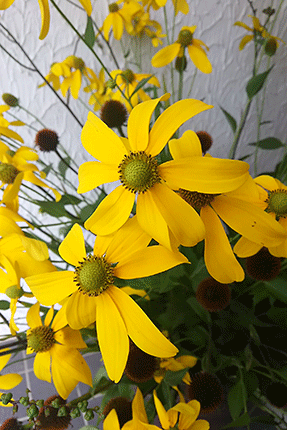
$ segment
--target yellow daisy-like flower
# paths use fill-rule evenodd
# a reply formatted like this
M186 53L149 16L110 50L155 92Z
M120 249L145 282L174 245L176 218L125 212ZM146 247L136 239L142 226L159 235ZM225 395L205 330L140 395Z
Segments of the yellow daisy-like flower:
M80 332L67 326L67 321L63 309L60 310L53 320L54 311L52 307L48 312L43 325L39 314L40 308L40 303L38 302L30 308L27 314L27 322L30 328L27 332L27 354L36 353L34 364L34 372L37 378L50 382L52 377L56 389L59 395L65 400L80 381L92 387L92 378L90 370L87 364L78 350L87 347L81 336Z
M65 98L69 89L70 89L71 94L74 99L77 99L78 97L82 82L82 75L89 79L92 74L93 73L91 69L87 67L82 59L73 55L67 57L64 61L52 64L49 74L45 77L47 81L52 83L53 87L56 91L61 89L62 94ZM45 82L38 87L43 87L47 82ZM62 83L60 78L63 78Z
M132 31L133 28L131 23L133 16L142 8L137 2L132 0L128 2L123 4L123 7L119 6L123 1L119 0L109 5L109 15L105 18L102 29L105 39L109 41L109 34L112 27L114 37L116 40L120 40L123 34L124 28L128 31Z
M191 117L212 107L195 99L182 100L169 107L159 117L150 131L149 127L151 116L158 103L167 97L163 96L160 98L141 103L132 110L128 122L128 139L121 139L98 118L94 114L90 113L82 131L82 143L86 150L97 160L82 164L79 169L79 193L87 192L102 184L119 180L122 183L105 198L85 224L86 228L99 235L107 235L113 233L123 225L130 215L136 196L138 221L142 228L159 243L171 249L176 249L179 243L185 246L193 246L203 239L205 235L204 225L193 208L182 199L174 190L181 188L209 193L219 193L234 190L244 183L248 176L248 163L235 160L208 159L200 156L178 161L174 160L158 165L156 158L179 127Z
M154 325L130 296L114 285L114 277L129 279L148 276L161 272L184 262L189 262L180 252L173 253L161 246L146 247L151 238L138 226L136 216L127 222L113 237L97 237L94 247L94 254L86 255L83 233L79 225L75 224L62 243L59 248L59 253L65 261L75 267L74 271L64 271L28 277L26 281L37 299L45 305L57 303L67 297L65 305L68 324L75 329L86 327L96 321L98 341L107 372L110 378L116 382L120 380L127 361L129 349L129 336L140 349L157 357L173 357L178 351Z
M271 219L276 221L285 231L287 234L287 186L277 179L267 175L263 175L258 177L254 180L258 186L259 194L260 192L260 204L263 210L265 210ZM239 239L234 248L234 252L240 257L245 258L254 255L261 249L263 245L252 240L252 237L248 237L243 234L243 237ZM271 254L277 257L282 257L287 258L287 238L279 244L273 244L265 245Z
M92 92L88 102L89 104L94 106L94 111L98 110L102 107L105 102L111 100L113 97L112 89L108 85L109 81L106 81L105 76L105 72L103 68L100 71L98 77L92 70L89 78L90 84L84 88L84 92Z
M193 35L197 27L196 25L191 27L182 27L176 42L163 48L155 54L151 61L152 66L157 68L165 66L173 61L176 57L180 58L184 56L185 49L187 48L189 56L196 68L197 68L202 72L208 74L212 72L212 66L209 60L203 47L204 47L208 50L209 49L204 42L198 39L194 39Z
M20 147L16 152L11 152L8 146L2 143L0 144L0 181L2 182L2 186L6 185L3 195L2 202L6 204L7 207L11 207L14 211L16 209L14 203L17 199L21 184L23 180L27 181L38 186L48 188L54 193L56 201L60 201L61 197L60 193L55 189L49 186L38 177L36 176L34 172L38 172L43 179L46 176L44 172L40 172L37 166L28 162L38 160L39 156L33 149L25 146Z
M179 11L180 12L184 14L188 14L189 12L189 8L188 3L184 0L172 0L175 10L175 15L177 15ZM166 0L143 0L143 6L147 5L148 9L149 9L152 5L153 9L157 10L162 7L166 5Z
M131 104L134 108L140 101L145 101L150 100L150 96L141 88L134 92L139 82L144 79L149 78L148 84L160 87L160 83L156 77L150 74L134 73L130 68L125 70L115 70L110 73L112 77L120 89L113 95L113 99L122 101L130 112L131 110ZM122 92L125 94L126 98L122 96Z
M168 370L174 372L189 368L191 368L197 364L197 358L192 356L184 355L176 358L160 359L159 369L155 373L153 377L157 383L161 383L165 375ZM188 370L182 380L184 382L189 385L191 381Z
M1 106L0 107L0 137L2 136L1 135L14 139L22 143L24 143L23 139L22 138L19 134L14 131L9 129L8 127L12 125L13 126L14 125L19 126L17 125L21 125L25 124L19 121L14 121L10 122L3 117L3 112L9 111L10 107L8 106L3 105ZM3 145L5 145L1 140L0 143L0 150Z
M211 192L207 194L196 191L181 189L178 191L179 195L193 207L200 212L200 217L204 224L206 231L204 256L206 267L212 277L222 283L238 282L244 280L244 272L241 266L236 259L233 252L226 234L221 222L220 218L234 230L254 241L258 244L267 246L276 246L281 244L286 238L286 231L265 212L257 206L260 202L258 190L250 175L242 186L228 192L220 193ZM189 160L194 157L204 159L208 162L212 160L212 157L208 155L202 158L202 149L200 141L196 134L192 130L187 130L180 139L172 139L169 143L169 148L173 159L179 161L184 159Z
M10 390L12 389L19 384L20 384L23 378L19 374L13 373L9 373L11 374L0 374L0 390ZM11 354L8 354L0 356L0 373L3 370L11 357ZM8 402L8 405L4 405L0 400L0 407L7 406L12 406L12 404ZM0 393L0 398L3 393L1 391ZM0 351L5 351L5 348Z
M234 24L235 26L239 26L252 33L251 35L245 35L242 39L239 45L239 50L241 50L245 47L247 43L254 39L255 34L260 35L263 39L267 39L271 37L275 40L277 48L279 45L278 40L279 40L284 43L282 40L277 37L273 36L272 36L266 31L265 27L261 25L259 20L256 16L247 15L252 18L253 28L252 28L248 26L244 23L240 21L236 21Z
M39 39L44 39L47 35L49 30L50 24L50 13L49 4L48 0L38 0L41 16L42 22L41 29L39 37ZM79 1L89 16L90 16L92 12L92 8L91 1L89 0L79 0ZM8 8L13 4L15 0L0 0L0 10L4 10Z

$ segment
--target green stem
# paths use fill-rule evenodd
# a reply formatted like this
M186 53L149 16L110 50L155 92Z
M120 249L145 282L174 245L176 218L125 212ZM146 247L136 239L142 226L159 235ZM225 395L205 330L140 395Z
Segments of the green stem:
M93 397L97 394L102 392L104 391L111 386L115 384L114 383L113 381L107 381L105 384L101 385L98 389L94 389L75 399L71 401L67 404L67 407L71 408L77 406L77 403L84 400L88 400Z
M250 108L252 100L253 99L249 99L246 105L243 113L241 117L241 120L234 137L234 140L229 153L229 158L234 160L236 151L238 145L241 134L245 125Z
M19 105L18 107L21 109L36 120L43 128L47 128L44 123L33 114L25 108L24 107Z
M183 73L184 73L182 69L180 72L179 70L179 74L178 91L178 100L181 100L182 99L183 83Z
M71 166L70 165L61 155L56 148L54 151L56 154L65 165L69 168L78 176L78 172Z

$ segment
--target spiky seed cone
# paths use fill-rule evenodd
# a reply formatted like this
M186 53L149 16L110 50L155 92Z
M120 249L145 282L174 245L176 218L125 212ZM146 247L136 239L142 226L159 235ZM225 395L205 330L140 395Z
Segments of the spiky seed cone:
M102 120L107 126L111 128L120 127L126 122L128 114L127 110L123 103L119 101L115 100L108 100L110 101L106 101L102 107L100 112L100 116Z
M270 254L267 248L263 247L258 253L252 256L246 258L246 270L249 276L254 279L257 280L269 281L277 277L280 272L281 268L281 259Z
M204 155L210 148L212 146L213 140L210 134L205 131L198 131L196 133L200 141L202 147L202 151Z
M8 419L4 421L0 428L0 430L21 430L22 428L21 424L18 422L16 418L8 418Z
M193 376L190 385L187 385L187 396L189 400L195 399L199 401L201 405L201 413L206 414L210 413L218 408L222 403L224 399L224 392L223 387L219 379L216 375L206 372L200 372Z
M149 380L153 377L154 373L157 369L158 363L156 357L150 355L146 353L139 348L130 340L130 347L129 354L125 370L125 374L129 377L128 378L137 383L141 383Z
M210 312L217 312L224 309L229 305L231 298L231 290L229 285L220 283L214 279L210 277L203 280L199 285L196 292L196 300L200 303L202 307Z
M103 411L104 416L106 417L112 409L115 409L117 414L120 426L120 429L127 422L131 420L132 420L132 404L130 400L124 397L120 396L112 399L107 403Z
M49 152L54 151L56 150L59 143L59 140L58 135L55 131L48 129L42 129L36 134L35 141L36 146L42 151L45 152Z

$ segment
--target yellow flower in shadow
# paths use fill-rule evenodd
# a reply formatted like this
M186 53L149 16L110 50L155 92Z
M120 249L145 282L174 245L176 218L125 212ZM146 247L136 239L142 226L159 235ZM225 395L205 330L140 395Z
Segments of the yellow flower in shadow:
M4 374L0 373L0 390L10 390L12 389L16 386L21 383L22 379L23 379L21 375L14 373ZM0 372L3 370L11 357L11 354L8 354L0 356ZM0 400L0 407L7 406L12 406L11 402L6 405L4 405ZM4 352L8 349L1 349L0 351ZM1 391L0 393L0 398L3 393Z

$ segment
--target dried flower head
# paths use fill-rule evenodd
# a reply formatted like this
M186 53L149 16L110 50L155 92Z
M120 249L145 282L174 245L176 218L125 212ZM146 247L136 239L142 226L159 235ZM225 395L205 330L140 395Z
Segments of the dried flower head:
M107 416L112 409L115 409L117 414L120 426L120 429L127 422L131 420L132 420L132 402L128 399L124 397L118 397L111 399L106 405L103 411L104 416L107 417Z
M3 422L0 428L0 430L21 430L22 426L21 425L17 420L16 418L9 418Z
M133 381L137 383L141 383L150 380L153 376L158 367L158 361L155 357L148 354L138 348L134 343L130 341L130 347L129 354L125 370L125 374Z
M276 278L280 272L281 268L281 259L270 254L267 248L263 247L254 255L246 258L246 270L249 276L254 279L259 280L263 280L267 281Z
M100 116L102 120L107 126L111 128L120 127L126 122L128 115L127 109L126 108L123 103L117 100L107 100L102 107L100 112Z
M36 134L35 141L36 146L42 151L44 152L48 152L55 151L59 142L58 134L54 131L49 129L42 129Z
M202 307L210 312L217 312L225 308L229 305L231 298L231 290L229 285L220 283L214 279L210 277L203 280L199 285L196 292L196 300L200 303Z
M196 399L200 402L201 406L201 413L207 414L215 410L220 406L224 399L224 392L223 387L219 379L216 375L206 372L199 372L193 376L190 385L187 385L187 395L190 400Z
M210 148L212 146L213 140L210 134L205 131L198 131L196 133L200 141L202 147L202 151L204 155Z

